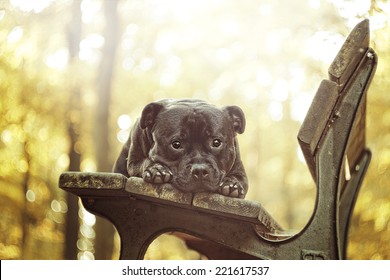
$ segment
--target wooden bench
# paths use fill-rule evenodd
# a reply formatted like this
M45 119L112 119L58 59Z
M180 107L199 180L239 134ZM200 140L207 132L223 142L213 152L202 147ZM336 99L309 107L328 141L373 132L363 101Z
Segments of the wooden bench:
M127 178L120 174L108 173L86 173L68 172L60 175L59 187L80 197L85 208L92 213L105 217L117 228L121 242L120 259L142 259L149 244L161 233L175 231L193 235L236 253L232 255L225 255L216 249L207 253L208 258L279 259L342 259L346 257L346 249L348 226L349 221L357 195L370 159L370 154L365 142L366 94L377 64L377 57L374 51L369 48L369 23L367 19L354 28L329 68L329 80L323 80L318 90L298 135L298 140L317 188L315 208L311 218L306 226L299 233L293 233L283 229L277 223L258 202L226 197L218 194L200 193L194 194L182 192L166 184L158 188L144 182L139 178Z

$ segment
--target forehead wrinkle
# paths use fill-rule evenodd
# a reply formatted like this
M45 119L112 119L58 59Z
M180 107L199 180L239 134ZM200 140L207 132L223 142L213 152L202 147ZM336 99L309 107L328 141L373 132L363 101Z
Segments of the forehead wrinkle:
M180 132L181 131L180 124L175 116L175 115L170 114L173 112L169 112L167 111L158 115L158 121L156 121L155 125L153 130L159 134L159 135L163 135L168 139L161 139L162 141L167 140L165 141L170 141L173 139L169 139L176 136L177 136L178 132ZM159 124L164 123L164 126Z
M177 105L169 107L158 115L158 123L166 123L161 128L158 124L154 129L161 131L167 137L177 137L197 140L202 136L206 136L210 137L217 133L218 135L218 127L217 122L221 120L224 124L222 113L218 108L207 106L198 106L194 107L182 105Z
M190 138L195 140L198 139L203 136L209 136L209 134L211 134L212 125L211 127L212 121L212 117L208 114L203 113L196 109L193 109L188 113L187 117L183 119L183 126L188 133Z

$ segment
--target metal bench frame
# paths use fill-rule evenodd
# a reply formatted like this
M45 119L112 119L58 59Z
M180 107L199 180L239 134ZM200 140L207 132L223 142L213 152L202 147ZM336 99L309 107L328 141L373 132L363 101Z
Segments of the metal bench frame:
M346 255L346 247L349 222L357 196L371 157L370 152L366 147L365 132L366 94L377 64L377 56L369 46L369 22L365 19L355 27L342 47L329 69L329 80L323 80L318 90L304 122L298 134L298 140L317 187L317 193L314 211L307 225L299 232L295 234L282 229L258 202L227 197L217 194L202 193L194 194L181 192L166 184L160 187L144 183L141 178L127 178L120 174L108 173L85 173L69 172L61 174L59 187L80 197L86 210L109 219L120 234L121 246L120 259L142 259L149 244L159 235L165 232L176 231L186 233L218 244L238 252L242 258L269 259L344 259ZM208 258L214 258L211 252ZM227 254L221 258L230 258Z

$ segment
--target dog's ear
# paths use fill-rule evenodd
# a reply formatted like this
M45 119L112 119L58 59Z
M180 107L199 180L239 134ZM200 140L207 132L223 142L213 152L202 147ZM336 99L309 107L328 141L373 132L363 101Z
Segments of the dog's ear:
M233 127L235 132L240 134L244 132L246 123L245 116L241 108L237 106L227 106L223 108L223 111L227 112L230 118L233 123Z
M140 123L141 128L144 129L151 126L155 123L156 118L158 114L164 106L161 102L154 102L149 104L143 109L141 118Z

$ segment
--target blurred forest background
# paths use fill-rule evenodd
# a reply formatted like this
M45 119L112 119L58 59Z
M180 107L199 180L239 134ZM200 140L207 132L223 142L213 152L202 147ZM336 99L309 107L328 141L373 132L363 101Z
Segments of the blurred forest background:
M259 201L285 228L300 230L308 222L314 206L315 187L298 146L297 133L321 80L327 78L327 69L346 37L355 25L364 18L370 18L371 44L379 56L379 64L368 95L368 145L374 154L356 205L349 236L348 259L390 259L390 53L390 2L381 0L302 0L290 1L274 0L250 1L216 0L183 1L179 0L56 0L0 0L0 259L110 259L118 256L118 239L112 226L79 207L78 199L58 189L59 174L66 171L109 171L134 121L147 103L162 98L196 97L220 105L236 104L245 111L248 129L239 138L241 153L249 177L250 189L247 199Z

